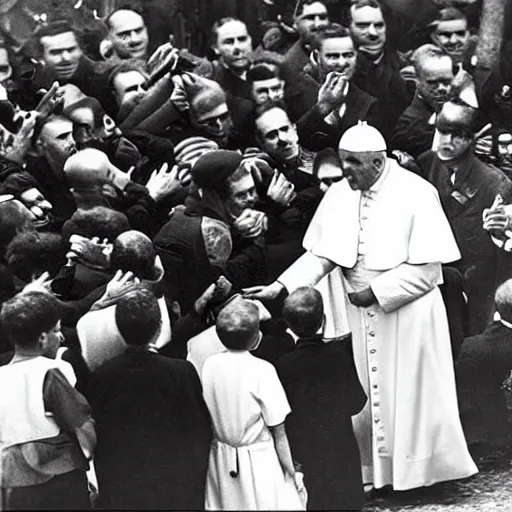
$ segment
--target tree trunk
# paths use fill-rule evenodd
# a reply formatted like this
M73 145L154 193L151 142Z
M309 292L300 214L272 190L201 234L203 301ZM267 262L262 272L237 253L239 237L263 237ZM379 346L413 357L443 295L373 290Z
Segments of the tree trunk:
M480 28L480 41L477 50L478 62L482 67L490 68L497 63L499 59L504 27L505 15L505 8L508 0L483 0Z

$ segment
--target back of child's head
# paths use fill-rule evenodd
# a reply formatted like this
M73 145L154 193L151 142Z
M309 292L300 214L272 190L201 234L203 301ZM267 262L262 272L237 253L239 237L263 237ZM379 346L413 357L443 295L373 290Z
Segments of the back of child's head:
M44 333L50 332L57 324L60 319L60 305L58 299L50 293L31 291L32 292L19 293L4 303L0 312L0 322L2 326L2 331L10 342L17 347L29 349L37 346L40 336Z
M119 301L116 306L115 315L116 324L121 335L126 343L131 346L136 346L143 347L149 344L156 338L160 331L161 321L161 313L157 298L152 292L139 285L124 295Z
M309 287L300 287L289 295L284 302L283 311L283 318L288 326L297 337L310 337L317 333L322 325L324 316L324 310L322 296L315 288Z
M216 320L216 331L219 338L223 345L230 350L248 350L252 348L258 338L260 321L258 307L252 302L240 298L236 298L227 304L220 312Z

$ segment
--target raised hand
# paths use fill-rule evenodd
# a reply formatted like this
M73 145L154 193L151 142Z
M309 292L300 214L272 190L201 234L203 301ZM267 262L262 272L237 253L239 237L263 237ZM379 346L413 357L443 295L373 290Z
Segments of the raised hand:
M118 270L115 275L112 279L107 285L105 294L111 297L116 296L120 293L125 291L131 287L135 285L140 283L140 280L134 276L134 275L130 270L124 274L122 270Z
M284 289L284 285L276 281L275 282L270 284L271 285L263 286L263 285L246 288L242 290L244 298L249 299L263 301L267 301L271 300L276 299L279 295Z
M346 91L346 80L342 75L337 72L330 72L327 76L325 82L321 87L318 94L318 103L325 112L325 113L329 113L337 107L341 106L345 99Z
M45 272L38 277L34 279L23 288L22 293L34 292L51 293L50 289L51 285L51 281L49 272Z
M285 207L289 205L293 200L296 196L294 189L294 185L287 180L285 176L277 171L275 171L267 191L267 196L273 201L278 204Z
M268 227L268 220L265 213L248 208L246 208L238 218L234 222L234 226L237 232L244 238L256 238L265 232Z
M173 166L170 171L168 164L164 163L159 170L154 170L146 184L146 186L152 198L156 201L162 200L163 199L171 194L182 186L179 177L179 169L177 165Z

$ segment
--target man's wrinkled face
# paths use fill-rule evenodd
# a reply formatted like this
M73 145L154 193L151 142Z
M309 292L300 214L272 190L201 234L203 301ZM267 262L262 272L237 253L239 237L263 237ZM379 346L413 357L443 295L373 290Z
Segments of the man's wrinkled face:
M322 41L321 47L316 53L316 57L318 65L320 80L323 82L329 72L334 71L339 73L344 77L346 81L350 81L355 71L357 55L352 39L349 37L342 37L340 38L329 38Z
M253 82L252 87L252 96L254 101L258 106L268 101L282 100L284 96L284 81L277 77L264 80L258 80Z
M425 59L418 72L418 80L417 89L420 94L432 107L436 108L442 105L448 98L450 94L454 76L453 71L452 61L450 57L446 56L441 58L431 58Z
M114 92L118 106L120 106L131 103L135 104L145 95L146 91L144 87L146 83L146 79L142 74L135 70L118 73L115 77L112 83L114 90Z
M9 61L7 50L4 48L0 47L0 83L4 82L10 78L12 74L12 68Z
M56 119L48 122L43 126L38 140L40 145L47 160L52 162L60 168L63 168L64 164L68 157L77 152L75 141L73 137L73 125L71 121L64 119Z
M109 33L109 37L119 58L124 59L144 59L147 57L148 45L148 33L142 17L133 11L127 10L120 10L111 16L110 21L111 28Z
M240 216L245 209L254 207L257 200L257 194L255 184L252 176L250 172L248 172L239 179L229 183L229 196L226 202L226 209L231 216L235 218Z
M300 41L304 44L311 44L316 33L320 30L328 26L329 20L327 9L325 5L321 2L315 2L308 5L304 5L300 16L296 17L294 23L294 27L299 35Z
M343 174L352 189L364 191L369 190L382 174L385 164L385 156L380 152L370 152L366 153L358 152L352 152L340 149L339 154L342 165Z
M226 66L236 71L242 71L247 69L250 64L250 59L252 51L252 40L248 33L246 25L243 22L234 20L235 21L229 21L217 29L217 41L213 49L221 62Z
M80 59L82 56L82 51L73 32L65 32L51 36L43 36L40 41L43 48L43 58L48 68L54 72L56 80L66 81L71 79L78 67Z
M42 227L48 224L52 206L37 188L31 188L21 193L20 198L21 201L32 214L34 218L33 223L36 228Z
M439 22L431 37L434 43L455 59L459 59L466 48L469 41L470 34L467 25L467 20L462 19Z
M192 116L193 121L192 122L193 126L200 131L202 135L215 141L221 147L225 147L227 143L233 127L232 119L226 103L222 103L222 104L208 112L204 113L199 116Z
M350 30L354 39L357 48L361 51L375 57L379 56L383 51L386 41L386 25L381 10L370 6L366 6L358 9L351 7L351 14L352 20L350 26Z
M258 139L263 150L278 162L284 163L297 157L299 153L298 136L295 126L290 121L286 112L277 107L269 110L262 114L256 121L256 126Z

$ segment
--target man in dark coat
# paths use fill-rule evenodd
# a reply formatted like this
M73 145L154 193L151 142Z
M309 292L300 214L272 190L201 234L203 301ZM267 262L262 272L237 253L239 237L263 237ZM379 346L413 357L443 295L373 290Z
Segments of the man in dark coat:
M463 344L459 358L456 364L456 374L460 413L463 427L469 445L486 444L497 446L507 441L510 431L506 401L502 388L502 383L510 374L512 367L512 281L508 280L499 287L495 295L496 308L501 318L493 322L483 333L466 339Z
M451 85L454 77L452 59L441 50L432 44L425 44L413 53L412 59L418 80L416 91L412 102L401 116L395 128L391 144L394 149L402 150L416 158L422 153L431 149L435 130L435 114L447 99L451 91Z
M284 319L293 332L299 336L295 350L278 361L277 370L293 412L286 419L286 429L294 458L302 465L305 477L305 484L309 494L308 510L361 510L364 503L364 496L360 468L360 456L353 430L351 416L357 414L364 406L366 397L357 375L353 358L351 334L326 344L318 332L324 320L322 297L316 289L303 287L293 292L285 301L283 312Z
M492 166L486 165L476 158L473 153L474 129L476 111L465 104L458 102L447 102L443 106L436 120L436 130L434 146L437 152L429 151L420 156L417 162L421 170L422 176L435 186L439 193L442 205L454 233L462 258L455 266L463 274L463 287L468 299L469 335L479 334L485 329L491 320L494 307L493 295L497 285L510 274L510 264L506 270L502 266L503 259L498 255L498 249L482 226L482 216L484 208L490 208L498 194L507 199L512 191L512 184L502 171Z
M125 353L107 362L93 373L90 383L90 399L96 424L98 439L95 464L100 490L101 508L118 510L145 509L199 510L204 508L204 497L211 431L208 413L203 398L199 379L192 365L188 362L164 358L149 347L158 334L161 317L157 300L150 290L136 289L127 293L117 304L115 314L117 327L128 345Z
M328 12L324 2L316 0L306 0L297 3L296 11L294 14L294 27L300 37L289 49L284 56L282 71L283 77L288 83L292 83L309 62L309 57L314 36L320 30L328 26L329 22Z
M412 95L400 73L401 62L396 50L387 43L386 32L386 25L380 4L377 0L356 0L350 8L350 29L355 45L358 50L357 64L353 82L364 91L386 103L386 130L382 133L388 139L391 135L391 130L402 113L412 101Z
M386 106L359 88L353 81L357 53L348 30L336 24L332 25L318 32L314 40L312 57L317 65L305 69L293 85L289 87L285 98L290 118L297 121L297 128L300 142L304 147L313 151L318 151L328 147L336 147L341 136L345 130L354 125L360 120L366 120L383 131L387 127Z

